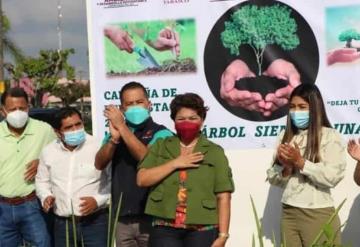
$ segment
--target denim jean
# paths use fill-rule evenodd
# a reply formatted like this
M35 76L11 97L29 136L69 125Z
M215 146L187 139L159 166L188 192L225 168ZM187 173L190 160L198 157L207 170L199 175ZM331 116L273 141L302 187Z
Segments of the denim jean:
M100 213L95 213L92 215L87 216L79 221L75 220L77 246L82 246L82 241L85 247L107 247L108 218L108 213L102 212ZM67 218L55 216L54 231L54 237L55 247L75 246L73 237L74 233L73 228L73 223L71 218ZM68 225L68 229L69 245L66 245L66 224Z
M163 226L154 226L150 234L149 245L151 247L207 247L211 247L212 243L217 239L218 235L218 229L214 229L201 231L186 229L180 229L171 227Z
M45 221L42 215L40 204L36 198L18 205L12 205L4 202L0 202L0 247L17 247L23 244L23 241L25 241L32 246L41 247L50 247L50 238L47 229Z

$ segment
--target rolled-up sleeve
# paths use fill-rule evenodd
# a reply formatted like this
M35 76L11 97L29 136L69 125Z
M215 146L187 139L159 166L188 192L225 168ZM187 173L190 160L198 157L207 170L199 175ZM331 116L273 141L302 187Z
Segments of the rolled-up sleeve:
M42 152L39 159L39 164L35 180L36 193L41 202L42 206L47 197L52 195L51 185L50 176L50 171L49 173L50 168L46 163L45 156L47 155L43 152Z
M217 147L216 155L215 168L215 186L214 191L215 193L226 192L234 192L235 189L231 169L229 165L228 160L222 148L221 147Z
M109 165L101 172L99 189L96 195L95 194L95 199L97 203L98 207L100 207L108 203L110 198L111 190L111 165Z
M274 164L272 167L267 170L267 178L270 184L284 188L290 177L291 176L283 177L282 175L283 167L277 164Z
M305 164L303 170L299 172L306 176L315 184L320 187L327 188L332 188L336 186L343 178L345 173L346 163L346 153L345 146L339 133L332 129L331 131L324 136L324 142L321 146L321 162L314 163L308 160L305 161Z
M142 161L140 161L138 166L138 170L144 168L148 169L156 166L159 165L158 162L159 151L160 145L163 145L163 139L158 139L154 144L150 146L148 152L145 156Z

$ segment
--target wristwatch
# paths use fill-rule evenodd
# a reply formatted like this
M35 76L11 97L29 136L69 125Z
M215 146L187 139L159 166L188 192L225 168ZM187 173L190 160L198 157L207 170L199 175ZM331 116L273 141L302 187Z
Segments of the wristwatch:
M222 238L228 239L230 235L227 233L221 232L220 231L218 235L221 239Z

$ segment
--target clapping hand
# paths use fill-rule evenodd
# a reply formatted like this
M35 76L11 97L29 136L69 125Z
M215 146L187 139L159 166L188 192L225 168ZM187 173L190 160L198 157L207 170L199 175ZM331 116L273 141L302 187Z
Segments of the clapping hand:
M303 168L305 161L302 156L299 147L295 142L294 147L287 143L285 143L279 145L277 157L282 164L289 167L290 165L294 168L303 169Z
M354 139L350 139L352 140L349 140L347 147L348 152L350 156L354 159L358 161L360 161L360 146L359 144L360 138L357 143Z

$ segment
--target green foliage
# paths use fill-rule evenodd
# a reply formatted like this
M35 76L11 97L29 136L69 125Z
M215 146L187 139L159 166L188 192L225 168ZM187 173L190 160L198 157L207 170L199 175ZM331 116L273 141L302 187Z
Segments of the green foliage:
M115 218L114 219L113 224L111 227L112 217L112 204L110 199L109 208L108 226L107 239L107 247L114 247L115 239L116 228L118 221L120 210L122 203L122 193L121 193L118 204L116 208ZM72 218L74 242L74 246L76 247L77 245L76 233L75 216L74 216L72 203L71 202L72 212ZM66 238L66 247L70 247L69 238L69 234L68 219L66 219L66 234L65 232ZM84 246L84 242L82 237L81 242L82 246Z
M36 82L36 87L47 90L51 90L53 86L57 83L58 79L63 76L66 76L68 80L74 79L75 69L67 62L69 55L74 54L74 49L68 49L59 51L53 50L41 50L38 58L28 57L19 62L15 68L14 75L14 80L19 79L23 77L28 77Z
M21 61L24 57L24 55L22 51L18 46L9 36L9 34L8 34L11 29L11 25L10 21L7 16L3 14L2 16L3 30L3 48L5 53L11 55L9 56L13 57L16 62Z
M346 47L352 47L351 45L351 41L354 40L360 40L360 34L357 30L353 29L349 29L340 33L340 35L338 37L339 41L347 42Z
M340 229L332 229L334 228L330 225L338 214L340 210L344 204L346 200L347 199L344 199L341 204L337 207L335 211L331 216L327 222L325 224L314 240L311 246L314 247L331 247L335 246L334 242L336 237L336 235ZM320 240L323 235L325 235L326 240L324 242L320 243Z
M123 30L127 30L130 33L134 33L140 36L143 40L147 42L154 41L156 40L160 31L165 28L170 28L178 32L182 31L184 27L181 23L190 24L191 24L192 19L187 20L185 19L180 21L174 20L155 21L149 22L143 22L129 23L121 24L120 26Z
M72 215L71 219L72 218L73 234L74 247L77 247L77 233L75 220L75 216L74 214L72 200L71 203L71 207Z
M64 106L68 106L74 103L80 98L87 96L90 96L90 89L89 84L85 85L81 83L68 83L66 84L56 84L52 89L51 93L62 100Z
M195 61L196 59L196 47L194 45L196 34L196 26L193 19L183 19L185 20L167 21L157 21L134 23L122 23L117 25L126 30L131 34L131 38L138 47L146 47L155 59L160 65L163 65L164 61L170 60L174 60L174 56L170 51L164 52L160 52L149 45L150 41L155 41L159 32L163 27L175 25L175 30L179 33L181 46L181 51L180 55L177 59L182 60L188 58L190 58ZM146 68L136 60L140 57L135 53L129 54L126 52L122 51L107 38L104 38L106 72L107 74L116 73L137 73L142 71Z
M115 245L113 245L115 241L116 226L118 221L120 210L122 202L122 194L121 192L120 196L116 211L114 220L113 225L113 227L111 235L111 240L109 244L109 247L113 247ZM112 221L109 221L109 225L110 223Z
M276 4L276 5L260 7L253 5L247 5L239 9L232 14L230 20L225 22L225 28L221 35L221 40L224 47L229 49L231 54L235 55L239 55L239 46L248 44L253 49L257 59L259 71L259 76L261 73L261 67L264 49L269 45L278 45L285 50L290 50L296 48L300 42L296 32L297 32L297 25L295 20L291 16L291 10L287 7Z
M253 212L255 219L257 230L258 236L259 246L262 247L264 246L263 239L263 231L262 226L257 213L254 202L252 197L250 196L252 208L253 210ZM253 242L254 244L254 241Z
M343 245L334 245L334 241L339 230L341 229L333 229L331 225L332 222L338 214L346 200L345 198L341 203L336 209L329 219L324 225L312 243L310 247L346 247ZM252 197L250 196L252 208L256 224L259 246L261 247L265 246L263 241L264 237L262 225L257 213L256 209L255 204ZM280 247L286 247L287 245L285 241L284 235L282 232L282 242L280 243ZM276 247L278 246L275 241L275 237L274 232L271 241L273 246ZM254 235L252 235L252 247L256 247L256 243ZM325 240L322 242L320 242L323 236L325 236ZM349 247L351 246L346 246Z
M68 61L69 56L74 53L74 49L68 49L59 51L53 50L41 50L38 57L27 57L23 59L17 63L15 68L11 71L13 79L18 82L20 78L26 77L30 78L35 84L36 91L35 93L36 97L34 105L37 107L41 105L41 101L43 93L48 92L52 92L56 87L58 81L61 77L65 77L69 80L73 80L75 77L75 71L74 67L69 64Z

